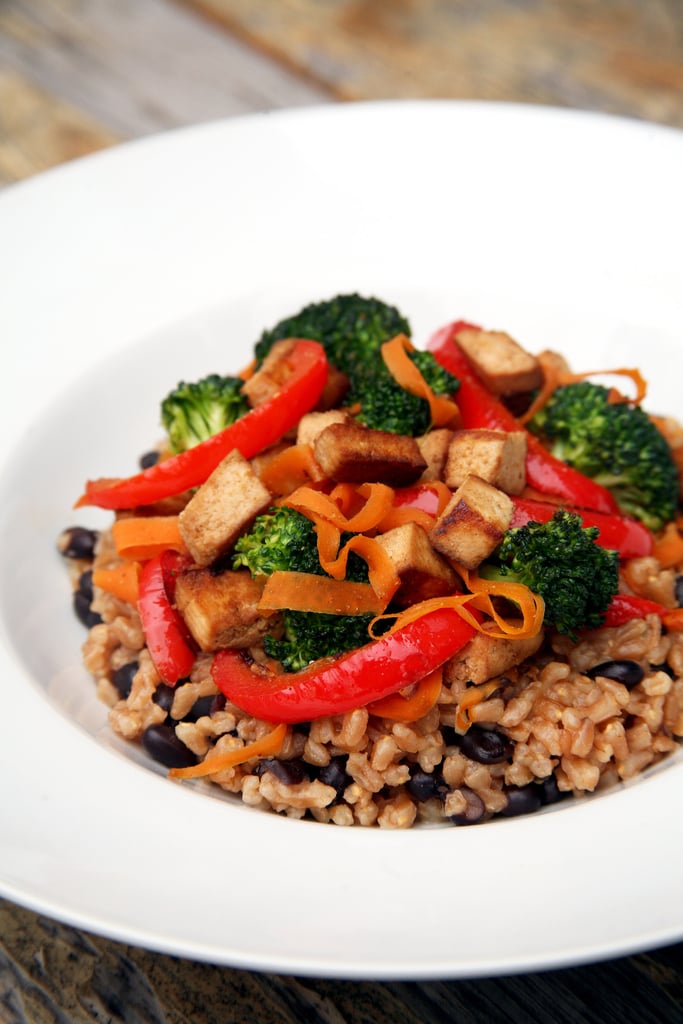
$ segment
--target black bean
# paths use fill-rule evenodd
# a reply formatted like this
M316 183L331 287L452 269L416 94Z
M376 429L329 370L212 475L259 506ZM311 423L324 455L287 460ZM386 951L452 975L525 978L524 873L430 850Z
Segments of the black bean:
M511 786L504 789L507 800L507 806L499 812L503 816L509 817L536 812L542 805L542 799L538 790L539 788L534 782L522 787Z
M672 679L677 679L676 674L673 668L665 662L660 664L650 666L653 672L662 671L666 673Z
M285 760L277 758L263 758L256 767L255 772L259 777L270 770L284 785L294 785L309 780L309 774L306 765L301 759Z
M57 544L58 549L63 557L73 559L93 559L95 546L99 536L97 531L83 527L76 526L65 529L59 536Z
M630 660L623 659L606 661L588 670L587 675L594 679L600 675L620 683L628 688L634 687L643 679L644 671L640 663Z
M93 574L92 570L85 570L80 576L78 582L78 591L90 604L92 601L94 596L93 581Z
M674 594L676 602L679 607L683 606L683 575L677 575L675 579L674 588Z
M494 764L504 762L511 757L513 749L512 743L506 736L494 730L472 725L460 739L460 746L463 754L472 760L484 764Z
M447 790L442 775L438 772L426 772L418 764L411 766L410 777L406 784L406 789L413 798L419 802L423 802L435 798L443 799Z
M346 787L353 781L346 771L346 758L340 755L332 757L327 765L320 768L318 775L319 780L325 784L334 788L337 794L337 799L341 798Z
M213 697L209 713L211 715L224 710L227 702L226 697L221 692Z
M551 805L570 796L570 792L560 790L554 775L550 775L540 782L536 784L539 791L539 796L543 805Z
M187 722L195 722L200 718L211 714L215 698L211 694L197 699L192 706L189 711L185 716L183 720Z
M478 823L485 816L485 806L479 794L467 787L460 787L458 791L465 797L466 803L465 809L461 812L450 816L450 820L456 825L470 825Z
M153 759L168 768L179 768L192 766L197 763L197 759L193 752L177 737L173 725L157 724L149 727L143 732L141 740L145 750Z
M147 452L140 456L139 461L140 468L144 470L154 465L159 461L160 453L156 449L151 451Z
M139 667L138 661L132 661L125 664L115 671L112 677L112 682L118 692L121 699L127 698L131 690L133 679Z
M102 622L101 616L97 613L91 610L90 601L80 590L75 590L73 597L73 605L75 613L81 622L89 629Z
M160 706L168 715L170 713L175 694L175 689L164 683L160 683L155 690L152 698L153 702Z

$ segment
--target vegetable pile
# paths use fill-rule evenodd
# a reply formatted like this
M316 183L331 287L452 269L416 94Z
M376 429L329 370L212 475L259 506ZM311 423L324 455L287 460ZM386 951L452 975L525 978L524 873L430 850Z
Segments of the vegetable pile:
M436 332L425 351L414 349L406 317L382 300L349 294L309 305L261 334L250 366L237 376L212 375L177 387L160 401L165 440L143 469L127 479L89 480L76 505L113 510L113 560L93 566L92 591L109 595L138 613L147 649L162 685L173 689L190 678L198 659L210 657L213 683L231 706L271 726L255 741L170 768L177 779L216 775L238 764L258 764L283 752L292 727L366 707L371 716L393 722L418 722L439 704L446 673L477 643L497 652L495 679L474 669L458 708L456 731L465 736L471 724L468 710L500 686L500 673L515 671L557 633L576 643L586 632L656 615L665 630L683 629L681 610L649 598L628 574L631 560L660 556L673 566L683 563L675 437L643 410L639 400L575 375L556 357L531 355L507 335L458 320Z

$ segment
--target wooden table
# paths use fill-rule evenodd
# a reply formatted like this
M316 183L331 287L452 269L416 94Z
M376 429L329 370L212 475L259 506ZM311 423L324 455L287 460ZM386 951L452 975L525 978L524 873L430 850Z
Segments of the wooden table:
M55 165L127 139L194 122L283 107L369 98L449 97L523 101L606 111L683 127L683 6L676 0L393 0L120 0L0 0L0 185L6 186ZM261 975L174 959L87 934L0 900L0 1022L194 1022L274 1022L432 1024L450 1022L680 1022L683 1018L683 944L596 965L507 978L421 983L357 983Z

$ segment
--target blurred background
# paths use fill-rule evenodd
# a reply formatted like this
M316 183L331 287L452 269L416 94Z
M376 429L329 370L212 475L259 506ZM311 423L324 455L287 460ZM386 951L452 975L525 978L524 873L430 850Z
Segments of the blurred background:
M683 128L683 0L221 0L0 0L0 186L9 186L56 165L130 139L198 122L279 108L374 99L421 97L510 101L601 111ZM546 974L444 983L352 983L258 975L179 960L86 934L0 900L0 1022L75 1024L124 1021L139 1024L219 1024L234 1022L338 1024L434 1024L488 1022L672 1022L683 1021L683 946Z
M0 184L8 184L54 165L120 141L194 122L283 107L382 98L431 97L466 98L546 104L602 111L683 127L683 5L680 0L329 0L0 0Z

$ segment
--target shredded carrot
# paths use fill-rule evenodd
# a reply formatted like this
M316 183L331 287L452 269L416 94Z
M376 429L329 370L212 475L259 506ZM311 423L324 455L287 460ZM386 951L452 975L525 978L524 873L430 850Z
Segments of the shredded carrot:
M408 523L415 523L420 526L426 531L430 530L434 523L435 517L424 511L406 506L391 509L378 525L378 529L382 533Z
M281 496L289 494L310 481L320 478L321 471L314 457L312 448L308 445L300 445L296 444L284 449L268 461L260 473L261 482L275 495Z
M121 557L142 560L154 557L169 549L182 553L188 551L180 533L178 516L139 516L117 519L112 526L112 533L117 552Z
M401 722L414 722L428 713L437 702L441 692L443 671L441 666L423 679L413 688L413 692L405 696L400 691L367 705L367 710L373 715Z
M469 727L471 723L469 715L469 710L489 697L500 685L497 680L491 680L485 683L475 686L468 687L460 699L456 713L456 724L460 730L466 731Z
M169 770L169 777L179 779L191 779L213 774L261 756L275 755L280 752L287 733L287 727L285 723L281 723L265 736L241 747L208 757L198 765L182 768L173 768Z
M683 539L678 524L674 522L668 523L660 537L655 542L652 554L660 563L663 568L670 568L683 563Z
M358 535L351 538L338 552L334 558L326 558L324 550L321 554L319 534L319 558L322 569L336 580L343 580L346 575L349 554L355 551L367 564L370 585L378 597L384 608L401 584L393 563L385 550L374 538Z
M461 421L457 405L453 400L443 396L437 396L429 385L416 365L409 357L409 352L414 351L414 347L405 335L399 334L382 345L381 354L387 368L401 388L428 401L432 426L437 427L458 425Z
M139 580L141 569L139 562L127 559L116 566L108 569L96 569L93 573L92 581L95 586L136 607L139 594Z
M333 524L341 530L358 533L363 533L375 528L391 507L394 493L391 487L380 483L364 483L357 487L357 494L366 500L358 512L347 517L332 497L306 486L299 488L287 497L283 504L294 508L311 518L319 517Z
M683 630L683 608L677 608L665 613L662 617L662 622L666 629L676 631Z
M415 604L393 616L392 632L434 610L446 607L452 608L476 630L492 638L503 639L527 639L538 635L543 625L545 606L543 599L522 584L504 581L489 581L480 579L477 575L461 566L455 566L470 592L432 598ZM500 613L493 602L497 598L503 598L517 606L516 617L507 618ZM486 614L493 622L481 619L480 612Z
M437 498L437 503L434 514L406 505L392 506L385 517L377 524L377 531L382 533L406 523L416 523L426 530L431 529L436 516L440 515L448 502L451 498L453 493L443 481L436 480L426 482L420 486L434 491Z
M387 602L379 597L371 585L352 581L331 579L327 577L308 573L291 571L275 571L268 577L258 605L259 610L272 610L285 609L297 611L339 615L350 615L377 614L383 611Z
M256 359L254 359L249 363L236 375L241 379L245 381L249 380L253 375L256 369L257 363Z
M535 414L544 407L558 388L571 383L578 383L594 376L622 376L630 378L636 387L635 395L628 399L613 389L610 390L609 402L622 402L627 401L633 404L641 404L647 392L647 383L637 368L619 368L608 370L589 371L582 373L572 373L560 370L551 353L541 353L538 357L541 363L544 379L543 384L537 396L523 415L519 417L519 422L523 425L529 422Z

